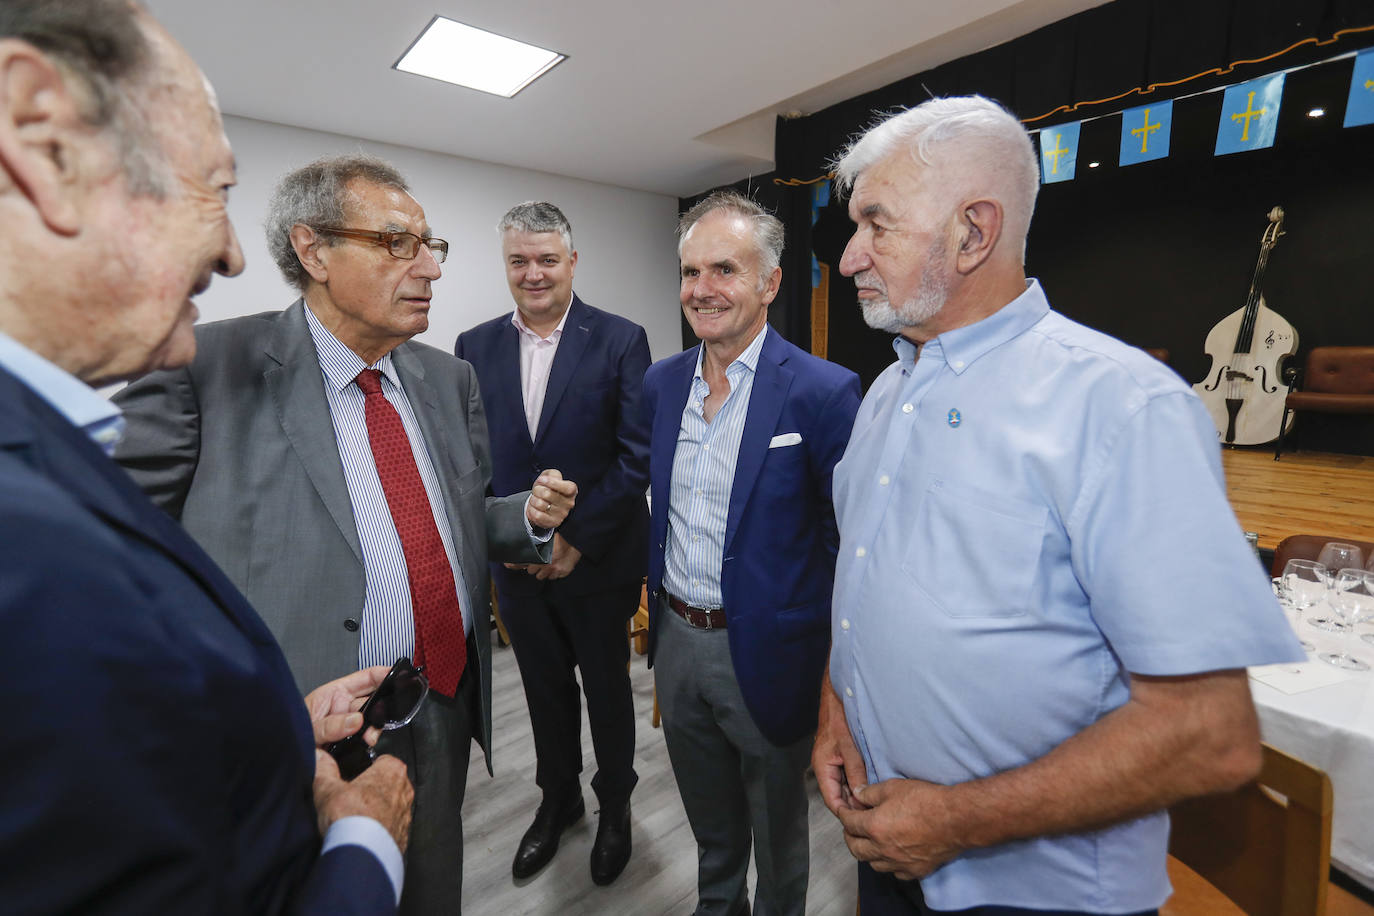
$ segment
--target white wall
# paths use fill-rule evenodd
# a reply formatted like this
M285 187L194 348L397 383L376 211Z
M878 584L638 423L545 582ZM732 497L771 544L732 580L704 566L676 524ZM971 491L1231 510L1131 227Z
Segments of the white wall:
M484 320L512 310L513 304L505 279L495 224L511 205L539 198L557 204L570 220L579 257L573 288L588 303L629 318L645 327L655 360L681 350L676 252L673 231L677 216L676 198L418 150L227 115L225 125L237 159L239 184L231 194L229 210L247 258L246 272L234 279L216 277L211 288L197 299L202 322L284 307L298 296L282 278L267 252L262 226L272 188L283 174L320 156L361 150L387 159L405 175L436 236L451 242L443 277L435 283L429 330L417 339L449 352L458 333Z

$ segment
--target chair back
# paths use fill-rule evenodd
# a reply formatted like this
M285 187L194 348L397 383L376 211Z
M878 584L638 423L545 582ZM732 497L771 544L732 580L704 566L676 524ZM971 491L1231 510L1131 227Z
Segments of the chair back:
M1262 770L1257 780L1235 792L1188 800L1171 807L1170 852L1240 906L1250 916L1320 916L1325 912L1328 881L1333 791L1326 773L1264 744Z
M1300 534L1287 536L1276 546L1271 572L1271 576L1280 576L1289 559L1301 559L1316 560L1325 544L1333 541L1352 544L1361 548L1367 563L1374 554L1374 542L1364 541L1333 535L1321 535Z
M1326 346L1313 348L1306 359L1302 389L1306 392L1348 395L1374 395L1374 346Z

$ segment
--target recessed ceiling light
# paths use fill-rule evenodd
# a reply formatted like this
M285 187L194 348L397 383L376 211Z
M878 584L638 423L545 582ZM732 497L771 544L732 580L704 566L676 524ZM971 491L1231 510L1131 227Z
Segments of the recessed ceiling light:
M476 28L437 15L396 64L395 69L425 76L508 98L513 96L566 58L565 55Z
M1325 109L1321 107L1314 107L1307 112L1308 117L1315 118L1319 118L1325 115Z
M1087 164L1089 168L1097 168L1101 165L1099 161L1091 161Z

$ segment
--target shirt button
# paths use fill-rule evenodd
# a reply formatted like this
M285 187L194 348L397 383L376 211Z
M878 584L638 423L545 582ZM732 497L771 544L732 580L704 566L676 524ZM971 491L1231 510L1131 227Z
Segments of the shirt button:
M846 619L841 619L841 628L846 631L850 629L850 622Z
M965 364L962 360L957 360L952 363L953 368L958 369L962 369Z
M879 481L880 485L885 486L889 485L890 481L890 477L885 474L879 477Z
M845 690L846 696L852 698L854 695L852 688L846 686Z
M707 450L711 449L709 444L705 444L702 446L703 450Z
M693 535L692 538L693 541L696 542L700 540L700 536L698 535Z
M902 405L902 412L908 414L912 413L914 409L913 404L907 403Z
M861 546L856 549L855 553L856 557L863 558L866 554L866 548Z

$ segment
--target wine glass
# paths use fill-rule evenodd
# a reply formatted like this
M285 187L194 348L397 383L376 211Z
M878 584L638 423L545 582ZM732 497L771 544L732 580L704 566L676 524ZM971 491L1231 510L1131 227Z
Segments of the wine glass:
M1328 599L1332 607L1348 625L1341 652L1322 652L1317 656L1324 662L1343 669L1358 671L1370 671L1370 665L1361 659L1350 655L1346 649L1356 623L1369 614L1374 614L1374 576L1357 567L1341 569L1334 578L1335 586Z
M1333 578L1337 571L1348 568L1363 568L1365 559L1359 546L1353 544L1332 541L1324 544L1316 560L1325 565Z
M1286 616L1292 614L1294 634L1298 639L1300 646L1306 651L1313 651L1315 645L1303 639L1296 626L1301 622L1301 612L1293 604L1288 586L1283 576L1271 578L1271 584L1274 594Z
M1327 590L1327 568L1319 562L1302 559L1292 559L1286 562L1282 575L1289 604L1294 610L1296 620L1302 621L1304 610L1315 605L1324 598Z
M1327 568L1327 586L1332 589L1335 584L1335 574L1339 569L1362 566L1363 562L1363 553L1357 545L1332 541L1325 544L1319 553L1317 561ZM1337 615L1321 611L1308 618L1309 625L1328 632L1340 633L1344 632L1344 627Z

